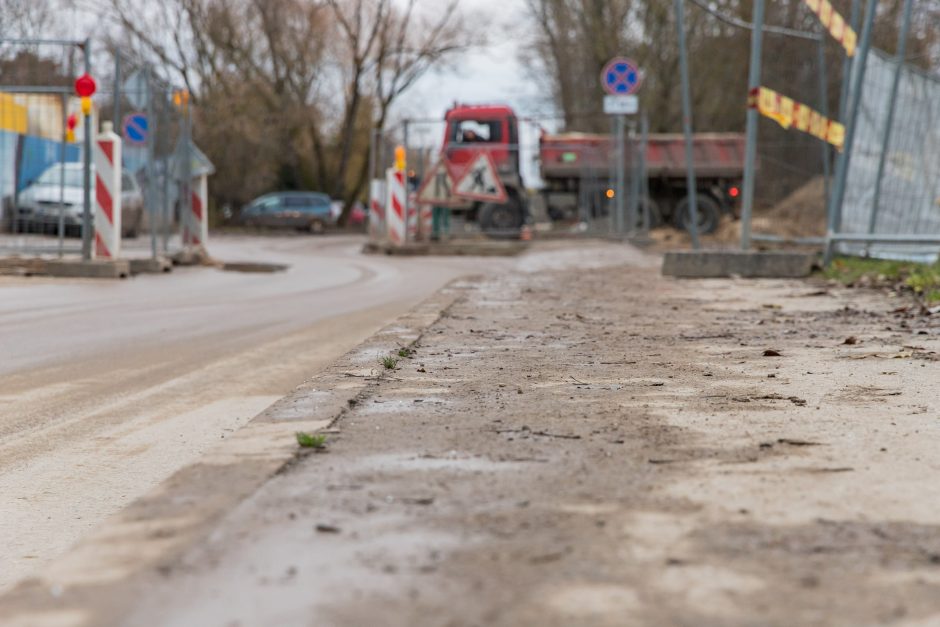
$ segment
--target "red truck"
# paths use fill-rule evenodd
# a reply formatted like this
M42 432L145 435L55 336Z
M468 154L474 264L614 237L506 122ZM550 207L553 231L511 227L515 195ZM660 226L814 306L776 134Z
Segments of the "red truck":
M571 222L605 215L609 204L607 191L611 186L615 149L610 135L576 133L542 134L539 141L540 173L545 185L536 197L527 194L521 175L518 119L511 107L500 105L455 105L447 113L443 152L452 169L459 173L481 151L489 152L497 168L499 177L507 193L507 202L501 203L468 201L453 207L493 236L516 236L538 204L553 222ZM693 148L696 171L700 232L713 232L723 213L733 213L744 166L744 136L740 134L695 134ZM679 227L687 226L687 194L684 143L682 134L654 134L649 136L646 154L646 174L648 181L650 214L653 225L668 221Z

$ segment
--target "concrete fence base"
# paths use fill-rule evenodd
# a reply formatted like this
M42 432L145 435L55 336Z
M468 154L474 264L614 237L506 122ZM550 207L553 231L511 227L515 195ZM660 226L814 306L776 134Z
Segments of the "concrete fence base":
M735 276L750 278L798 278L808 276L811 272L817 257L815 253L783 251L682 251L665 253L663 261L662 275L684 278L717 278Z

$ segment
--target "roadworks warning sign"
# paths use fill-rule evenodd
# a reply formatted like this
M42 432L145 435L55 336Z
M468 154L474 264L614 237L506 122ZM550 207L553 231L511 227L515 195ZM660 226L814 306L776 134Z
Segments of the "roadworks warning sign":
M461 197L487 202L502 203L508 199L505 188L499 178L496 166L489 152L480 151L471 161L469 166L456 182L454 189L455 194Z

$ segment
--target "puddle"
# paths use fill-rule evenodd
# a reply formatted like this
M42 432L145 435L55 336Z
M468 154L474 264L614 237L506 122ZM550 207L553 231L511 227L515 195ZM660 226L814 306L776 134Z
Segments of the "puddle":
M433 470L448 470L470 472L499 472L513 470L530 463L517 461L495 461L490 459L477 457L462 457L456 453L452 453L440 456L418 455L394 455L390 454L376 455L366 458L360 463L364 466L385 470L428 471Z
M226 262L221 265L221 270L228 272L251 273L273 273L286 271L290 265L283 264L252 262Z
M417 387L404 387L400 388L394 388L386 391L387 394L404 395L429 395L444 394L449 392L448 388L438 387L419 388Z

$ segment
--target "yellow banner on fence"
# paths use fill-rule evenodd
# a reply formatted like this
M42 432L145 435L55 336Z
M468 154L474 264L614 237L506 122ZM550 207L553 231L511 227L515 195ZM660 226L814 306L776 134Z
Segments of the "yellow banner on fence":
M0 131L7 131L20 134L26 134L28 122L27 108L18 103L13 95L4 93L0 93Z
M760 114L773 120L786 129L793 128L810 134L831 144L841 151L843 146L845 131L844 127L841 123L831 120L808 106L795 101L766 87L760 87L749 93L748 106L757 109Z
M835 40L841 44L849 57L854 56L857 42L857 36L854 30L848 24L845 20L832 6L829 0L804 0L804 2L820 20L823 25L829 32Z

